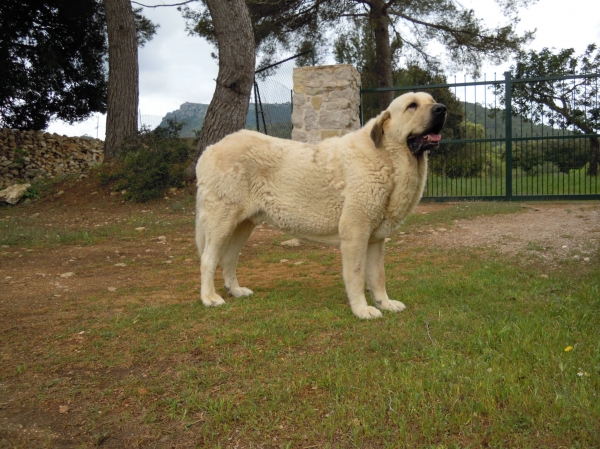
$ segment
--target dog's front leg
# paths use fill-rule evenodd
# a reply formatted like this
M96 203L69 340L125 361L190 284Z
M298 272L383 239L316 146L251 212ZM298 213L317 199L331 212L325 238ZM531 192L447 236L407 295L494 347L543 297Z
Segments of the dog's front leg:
M365 278L367 258L368 236L368 232L348 232L342 235L341 247L343 272L343 277L352 312L358 317L362 319L367 319L382 317L381 313L376 307L368 306L365 295Z
M397 312L403 311L406 307L401 301L390 300L387 294L385 284L385 271L384 264L385 242L383 239L375 242L369 243L367 251L366 282L367 287L377 308L390 311Z

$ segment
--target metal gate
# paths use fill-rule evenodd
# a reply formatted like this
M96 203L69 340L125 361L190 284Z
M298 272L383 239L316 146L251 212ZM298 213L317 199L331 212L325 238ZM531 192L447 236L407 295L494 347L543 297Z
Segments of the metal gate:
M249 114L254 114L257 131L276 137L291 139L292 125L291 117L293 89L292 72L299 58L308 57L314 66L314 53L311 49L255 71L254 92L254 103L249 105Z
M427 91L439 101L449 103L447 123L439 149L429 158L429 174L424 198L439 201L471 199L491 200L600 199L599 151L600 107L598 88L598 74L521 79L513 79L510 72L506 72L503 79L468 82L361 90L361 121L379 114L379 92L394 91L399 95L408 91ZM527 102L522 99L533 90L542 93L538 101Z

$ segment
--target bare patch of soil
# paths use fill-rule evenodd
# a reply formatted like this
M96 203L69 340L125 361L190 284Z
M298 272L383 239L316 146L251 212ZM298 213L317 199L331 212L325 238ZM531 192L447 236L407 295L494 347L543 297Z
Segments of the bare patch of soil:
M514 255L524 253L536 255L548 262L559 260L572 259L590 263L600 244L600 203L594 202L549 203L523 204L523 213L497 215L465 220L456 220L450 229L432 227L418 231L419 238L407 239L414 244L427 245L444 248L491 248L507 255ZM428 204L418 207L416 213L426 213L434 208Z

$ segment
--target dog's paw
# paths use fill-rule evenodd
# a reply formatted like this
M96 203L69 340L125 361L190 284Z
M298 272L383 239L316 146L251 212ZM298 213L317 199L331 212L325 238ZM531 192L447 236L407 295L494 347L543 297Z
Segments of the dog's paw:
M203 303L206 307L217 307L223 305L225 302L223 298L217 294L216 293L214 294L200 297Z
M253 294L253 291L247 288L243 287L236 287L238 288L234 288L228 289L229 294L237 298L242 297L249 296Z
M365 306L358 309L352 311L358 318L365 319L372 319L382 317L382 313L376 308L371 306Z
M384 310L394 312L401 312L406 309L406 307L402 302L393 300L388 300L387 302L383 302L377 306L380 310Z

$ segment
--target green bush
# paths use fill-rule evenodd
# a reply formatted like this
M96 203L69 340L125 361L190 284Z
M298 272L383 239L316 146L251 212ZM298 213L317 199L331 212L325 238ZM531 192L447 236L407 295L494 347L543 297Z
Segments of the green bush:
M184 183L184 171L189 160L191 148L184 139L179 138L179 132L183 126L169 119L167 128L160 127L152 131L142 130L138 135L123 142L120 156L111 164L107 164L100 169L99 174L100 180L103 185L111 184L115 191L126 190L125 199L137 202L143 202L163 196L169 187L182 187Z

